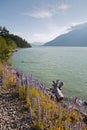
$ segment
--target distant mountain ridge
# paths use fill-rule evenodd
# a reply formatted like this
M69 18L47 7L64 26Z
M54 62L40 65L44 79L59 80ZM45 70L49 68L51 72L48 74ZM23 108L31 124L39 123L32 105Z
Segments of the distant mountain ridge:
M71 27L71 31L65 34L63 34L48 42L43 45L48 46L87 46L87 23L83 24L82 24L75 26Z
M43 42L34 42L30 44L33 46L40 46L44 44Z

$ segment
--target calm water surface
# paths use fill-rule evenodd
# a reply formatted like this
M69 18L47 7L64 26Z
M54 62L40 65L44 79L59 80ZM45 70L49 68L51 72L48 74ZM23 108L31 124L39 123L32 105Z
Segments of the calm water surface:
M14 53L10 60L11 60L12 64L12 67L18 70L23 72L28 75L31 73L32 73L33 77L42 81L49 87L52 85L52 81L58 79L62 80L64 82L63 93L71 97L75 97L76 96L83 99L87 100L87 48L85 47L33 47L35 48L23 49L19 49L18 52Z

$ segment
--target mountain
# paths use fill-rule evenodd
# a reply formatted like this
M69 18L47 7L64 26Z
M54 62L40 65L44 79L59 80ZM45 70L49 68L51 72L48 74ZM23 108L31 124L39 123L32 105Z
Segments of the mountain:
M79 24L81 25L74 26L69 29L72 31L67 32L69 33L63 34L57 37L51 41L48 42L43 45L48 46L87 46L87 23L83 23L85 24Z
M33 46L41 46L45 43L41 42L34 42L30 44Z

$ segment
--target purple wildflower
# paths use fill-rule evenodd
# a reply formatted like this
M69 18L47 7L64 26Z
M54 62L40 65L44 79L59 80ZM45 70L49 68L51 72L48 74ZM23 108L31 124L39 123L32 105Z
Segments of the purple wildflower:
M34 106L35 98L32 98L31 101L31 106L33 107Z
M5 78L4 72L2 75L2 82L4 82Z
M67 107L67 111L69 114L70 110L70 103L68 98Z
M47 118L47 109L45 109L43 113L43 123L45 123Z
M81 122L77 122L77 126L78 130L81 130Z
M64 122L64 129L66 130L67 128L67 124L68 123Z
M72 130L76 130L76 126L73 126Z
M78 98L77 97L75 98L73 103L76 104L77 104Z
M22 85L25 86L25 79L26 78L22 77Z
M37 99L37 120L40 120L41 111L40 110L40 100L38 96Z
M8 65L4 66L4 68L7 76L8 70L8 66L6 66Z
M71 125L69 124L68 126L69 130L71 130Z
M27 76L24 81L24 85L27 86Z
M76 97L73 102L72 108L73 110L73 107L77 104L78 98Z
M29 117L30 122L32 122L32 108L30 106L30 110Z
M29 80L32 81L32 73L30 73Z
M19 78L16 77L16 86L19 87L21 83Z
M28 87L30 83L29 81L29 78L27 76L27 83Z
M13 69L9 68L9 71L11 75L13 74L12 70Z

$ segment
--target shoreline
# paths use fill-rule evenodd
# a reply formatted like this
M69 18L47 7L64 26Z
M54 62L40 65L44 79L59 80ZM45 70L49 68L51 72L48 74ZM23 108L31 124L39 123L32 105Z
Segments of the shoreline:
M16 87L18 90L17 86L20 86L20 82L22 85L28 86L26 85L33 84L31 85L35 87L35 85L37 89L39 84L39 91L43 92L43 93L47 94L47 92L45 84L41 84L38 80L35 81L32 77L32 75L30 75L30 77L23 76L25 75L21 73L20 75L18 71L17 73L17 71L13 69L8 66L4 66L6 67L4 68L6 72L7 75L10 71L11 75L12 76L16 77L15 76L17 77L16 82ZM79 113L83 116L81 117L87 118L87 117L86 113L82 113L84 112L80 113L82 112ZM19 98L17 99L19 100L23 97ZM57 101L53 99L55 103ZM18 81L18 77L20 77L19 79ZM7 88L6 92L8 90ZM13 88L12 92L14 90ZM78 111L77 108L76 111ZM11 83L11 81L9 82ZM11 86L11 84L9 85ZM3 76L3 78L4 78L4 77ZM9 87L8 86L8 88L9 88ZM19 95L20 95L20 94L19 93ZM17 95L16 94L16 96L17 96ZM22 96L23 96L23 95L22 94ZM76 104L75 103L75 105L76 105ZM66 106L67 108L67 105ZM30 125L30 124L29 123L29 125Z
M78 99L78 104L80 104L80 106L83 106L83 110L86 115L87 112L87 101L80 98L79 99L76 95L75 97L69 97L67 94L66 96L63 92L64 96L64 99L63 100L65 103L68 102L68 99L71 103L72 105L72 101L76 98L76 96ZM30 78L39 82L39 84L40 84L44 84L40 86L45 86L45 90L49 92L51 92L52 95L52 93L50 89L52 88L52 86L50 87L49 85L49 88L46 88L46 84L45 83L40 81L36 78L33 79L33 75L31 73L29 74L31 75L27 75L20 71L16 69L11 67L11 69L15 70L17 72L21 75L22 73L24 76L25 77L29 77L30 76ZM86 111L84 111L85 109ZM24 62L23 61L23 63L24 63ZM42 83L40 83L40 82L41 82Z
M66 61L68 59L70 61L69 57L68 57L66 57L65 53L63 54L62 51L65 50L64 51L68 50L64 48L65 49L51 49L53 50L49 49L48 54L45 54L47 58L43 59L43 60L40 60L44 52L47 52L47 49L43 50L43 48L41 49L37 47L37 49L27 50L21 50L17 53L14 54L11 59L13 68L17 68L16 69L25 73L25 75L26 75L30 74L27 72L32 72L34 78L41 80L39 81L44 81L45 84L46 82L47 87L53 86L52 85L52 80L59 79L64 81L64 85L63 94L64 92L66 97L68 94L68 96L73 98L77 96L79 99L86 100L87 98L86 85L87 87L86 76L86 62L82 60L78 63L79 65L79 67L78 68L76 63L77 63L76 59L74 64L73 62L71 65L71 62ZM51 53L51 51L54 51L58 54L59 54L60 54L56 60L54 58L56 57L55 52L52 56L52 63L51 61L51 57L49 57ZM71 48L70 51L80 52L80 50L75 49L77 50ZM80 65L81 62L84 66L84 67L81 67ZM60 64L56 61L58 59L59 59ZM36 51L38 53L37 56L35 56ZM72 52L73 58L75 57ZM40 52L41 56L38 55ZM80 58L76 56L76 58L77 58L79 59ZM63 60L61 57L65 57L64 58ZM81 51L85 51L82 49L81 49ZM65 64L63 63L62 65L62 62L65 62ZM60 52L58 53L57 52L58 50ZM30 57L27 56L30 54ZM50 63L47 61L49 60L50 62ZM55 66L51 66L54 65L55 63ZM62 66L60 66L61 63ZM73 67L75 66L76 66L77 67ZM23 59L22 57L23 55ZM44 60L44 63L43 62L43 61ZM50 65L50 69L49 67ZM80 66L81 68L79 68ZM38 49L38 52L37 51ZM35 59L36 58L36 61Z
M29 85L29 81L31 85L31 81L33 86L33 82L35 86L36 85L37 87L38 83L41 90L42 88L42 91L46 91L47 93L55 98L57 97L54 96L54 92L53 94L51 90L52 90L52 87L48 88L46 88L46 84L42 82L37 79L33 79L33 77L31 73L30 74L29 76L26 75L20 71L20 72L17 70L13 68L10 67L12 66L7 66L7 68L12 69L10 70L11 73L12 74L13 73L14 74L13 75L17 75L17 73L20 81L20 84L21 82L23 86L25 84L23 83L25 82L26 86ZM74 98L67 96L64 95L64 99L63 100L65 103L68 102L69 99L69 103L70 101L72 105L72 101L76 98L78 98L78 103L80 106L81 108L81 106L86 107L84 110L83 108L83 111L87 109L87 102L86 100L79 99L78 97L72 97ZM8 73L8 70L6 70L7 72L5 73ZM17 85L18 84L19 86L19 83L15 84ZM11 70L13 71L14 72L12 72L11 71ZM84 112L87 113L87 111ZM16 52L15 50L14 52ZM23 77L23 79L21 78ZM22 81L24 80L26 81L24 81ZM17 82L19 82L18 80Z

